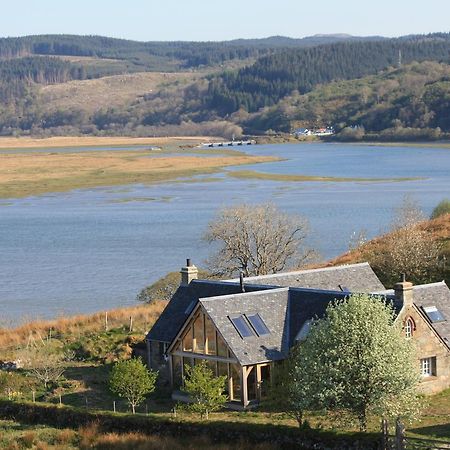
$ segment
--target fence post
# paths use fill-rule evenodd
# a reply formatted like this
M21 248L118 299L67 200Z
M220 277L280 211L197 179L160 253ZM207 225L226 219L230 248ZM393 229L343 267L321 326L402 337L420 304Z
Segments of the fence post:
M113 401L113 411L115 414L116 410L116 401Z
M388 445L388 423L386 419L384 417L381 422L382 443L382 445L381 450L389 450Z
M399 416L396 421L396 450L405 450L405 428L401 422Z
M35 392L33 389L32 394L32 400L34 404L35 402Z
M133 319L131 315L130 317L129 332L131 333L133 330Z
M108 313L106 310L105 315L105 331L108 331Z

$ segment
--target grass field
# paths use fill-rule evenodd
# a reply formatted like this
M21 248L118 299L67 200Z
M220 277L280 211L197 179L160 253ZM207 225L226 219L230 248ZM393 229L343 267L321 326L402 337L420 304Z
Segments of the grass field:
M195 175L213 173L224 167L277 160L276 158L251 156L244 153L232 152L211 153L207 158L202 155L184 156L178 152L175 156L166 154L155 157L150 152L143 150L135 151L89 151L69 153L16 153L0 153L0 198L16 198L42 194L50 192L61 192L75 189L141 183L153 183L174 180L181 177L191 177ZM77 141L68 139L55 139L51 141L55 146L62 145L69 146ZM86 138L86 140L78 143L89 145L106 145L106 141ZM126 140L110 140L109 145L125 145ZM38 140L25 143L36 146L43 143ZM161 144L162 140L153 140L152 145ZM133 141L134 144L142 144L143 140ZM3 145L10 145L4 142Z

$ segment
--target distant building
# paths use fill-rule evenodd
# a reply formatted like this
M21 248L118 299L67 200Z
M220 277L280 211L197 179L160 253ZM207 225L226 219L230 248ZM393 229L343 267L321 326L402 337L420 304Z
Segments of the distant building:
M402 325L406 339L414 339L417 345L418 359L417 363L422 375L421 389L427 393L440 391L450 386L450 290L444 282L415 286L405 281L396 284L394 290L386 290L369 265L365 263L252 277L241 280L197 280L197 268L189 262L181 271L181 284L146 338L149 365L172 385L174 400L187 400L181 389L186 364L192 365L204 359L216 375L227 375L226 390L230 400L229 406L238 409L247 408L265 397L270 384L274 365L287 357L291 346L306 339L312 319L323 317L329 303L353 293L373 293L392 301L398 320Z
M294 130L292 134L298 136L308 136L312 134L311 130L310 130L306 128L299 128L295 130Z

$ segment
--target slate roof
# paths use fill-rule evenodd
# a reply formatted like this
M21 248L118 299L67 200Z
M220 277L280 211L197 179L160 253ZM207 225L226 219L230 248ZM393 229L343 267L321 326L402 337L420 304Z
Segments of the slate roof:
M441 312L446 320L441 322L436 322L430 323L435 330L450 348L450 290L444 281L443 282L414 286L413 289L413 298L414 304L420 308L431 306L436 306Z
M342 299L349 295L349 292L296 288L278 288L276 289L201 299L199 301L238 360L241 365L253 364L284 359L288 356L289 348L294 344L296 336L303 325L307 320L323 317L329 303L337 299ZM258 313L272 333L265 335L242 338L231 322L230 317L253 313ZM391 296L379 295L391 300ZM401 306L397 305L396 310L400 310Z
M341 288L349 291L366 292L379 291L385 289L373 271L368 263L356 264L283 273L279 274L244 278L245 291L249 292L286 287L297 287L329 290L341 292ZM216 297L241 293L240 285L238 279L224 281L210 280L194 280L186 287L180 286L146 337L147 340L170 342L174 339L189 314L185 312L192 303L196 303L201 298Z
M348 291L366 293L383 290L386 289L373 271L369 264L366 262L355 264L305 270L245 278L245 284L274 285L282 287L297 287L338 291L342 289L347 289ZM228 280L235 282L238 280Z
M186 319L189 315L199 298L205 298L241 293L240 284L235 282L226 282L214 280L194 280L187 286L180 286L165 308L145 339L164 342L170 342L175 338ZM269 289L272 287L266 286L248 286L247 291Z
M267 291L262 291L229 296L200 299L201 304L229 346L241 365L245 365L284 359L288 356L289 348L289 288L283 288ZM271 333L265 335L242 338L236 330L229 317L237 316L252 313L259 313Z

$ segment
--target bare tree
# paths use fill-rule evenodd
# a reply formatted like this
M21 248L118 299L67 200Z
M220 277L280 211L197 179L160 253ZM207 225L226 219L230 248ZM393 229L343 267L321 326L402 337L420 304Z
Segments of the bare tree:
M67 361L72 360L73 355L65 353L60 349L55 347L49 343L42 343L42 344L30 346L22 351L20 358L22 364L36 379L44 383L46 390L49 384L50 383L55 383L62 377L67 365Z
M213 273L223 275L232 275L241 270L245 276L253 276L279 272L289 267L298 267L302 265L312 252L303 247L307 229L307 222L300 217L286 214L277 209L274 205L268 204L252 206L244 204L226 208L220 211L217 216L210 224L207 232L204 237L209 243L217 243L219 247L216 254L207 262Z
M442 245L423 224L424 216L416 202L407 197L401 207L397 209L397 213L391 228L391 232L385 236L383 245L372 248L365 255L370 262L375 271L386 285L390 286L400 279L402 272L406 274L408 279L418 284L436 281L440 276L442 280L440 255L442 250Z

